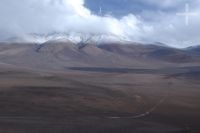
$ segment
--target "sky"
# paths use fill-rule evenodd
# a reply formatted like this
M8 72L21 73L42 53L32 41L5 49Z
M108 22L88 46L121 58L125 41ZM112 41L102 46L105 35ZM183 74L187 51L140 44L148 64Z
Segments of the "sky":
M164 43L168 45L181 48L200 44L200 29L199 31L200 23L200 0L16 0L18 1L10 0L0 0L0 40L4 40L16 36L23 36L30 33L41 34L46 34L54 32L70 33L92 34L113 35L130 41L147 43L160 42ZM185 17L177 14L186 12L186 4L188 4L188 12L192 13L188 20L188 25L185 21Z

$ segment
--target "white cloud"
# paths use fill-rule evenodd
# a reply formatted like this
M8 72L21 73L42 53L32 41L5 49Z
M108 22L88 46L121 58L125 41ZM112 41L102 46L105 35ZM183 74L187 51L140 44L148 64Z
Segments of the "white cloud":
M61 32L73 32L93 34L110 34L128 39L134 41L156 42L160 41L178 47L182 47L200 42L200 37L199 39L200 31L196 29L200 26L200 17L190 17L190 23L187 27L184 23L184 17L176 16L176 12L170 12L154 11L150 12L144 10L142 14L137 15L132 14L128 14L120 19L115 18L111 16L99 16L92 14L90 10L84 7L84 0L20 0L16 1L10 0L1 0L0 3L0 35L2 40L8 37L22 35L30 33L38 33ZM184 11L183 1L177 0L167 0L163 1L157 0L145 0L146 2L165 8L170 7L174 7L178 9L183 9L179 12ZM200 16L200 8L196 5L200 4L200 0L193 2L189 2L191 12L197 12ZM151 16L152 21L148 21L142 18L147 17Z
M88 33L107 34L122 35L124 30L121 24L122 21L110 16L102 17L96 16L98 15L91 14L90 10L84 7L84 0L61 0L57 1L51 0L18 0L17 2L13 2L13 0L2 0L0 6L0 17L3 19L0 22L0 31L9 33L14 35L16 34L39 33L46 33L54 31L61 32L68 32L72 31L75 32ZM136 20L134 17L134 21Z
M197 13L197 16L189 16L189 25L186 25L185 22L185 17L183 16L176 16L177 12L184 12L185 10L185 5L183 5L179 11L170 13L166 12L162 12L161 14L157 13L158 14L154 13L153 17L157 18L156 21L152 22L153 23L144 22L146 26L150 24L152 27L151 33L149 32L145 32L147 33L146 37L148 41L158 41L166 43L172 46L179 47L185 47L193 45L197 45L200 44L200 37L199 39L200 32L198 29L199 26L200 28L200 6L199 8L200 0L198 5L196 2L198 1L195 1L195 5L193 2L188 3L189 5L189 12L196 13Z

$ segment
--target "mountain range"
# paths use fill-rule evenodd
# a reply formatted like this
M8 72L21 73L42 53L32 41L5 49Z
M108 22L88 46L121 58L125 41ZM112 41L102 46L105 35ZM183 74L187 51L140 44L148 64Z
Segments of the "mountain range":
M191 47L184 49L179 49L170 47L164 44L158 42L153 44L144 44L118 39L114 36L96 35L89 36L89 35L70 35L54 33L50 35L45 36L33 34L25 39L15 37L6 42L2 42L0 45L0 58L1 62L15 65L19 66L44 69L48 68L51 69L64 69L68 67L109 67L116 67L139 68L146 68L144 67L156 68L174 66L188 65L188 66L200 63L200 52L199 47Z

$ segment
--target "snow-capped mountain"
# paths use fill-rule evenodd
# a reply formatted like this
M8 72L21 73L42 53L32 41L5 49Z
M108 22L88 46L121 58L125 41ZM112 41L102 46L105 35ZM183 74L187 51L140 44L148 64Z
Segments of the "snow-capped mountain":
M100 34L91 34L77 33L71 32L73 33L61 33L53 32L55 33L43 34L36 34L34 33L28 34L21 36L13 37L6 40L8 42L17 42L22 43L20 42L37 43L39 44L44 43L50 41L57 41L68 42L68 41L72 42L76 44L83 43L96 43L94 44L109 43L117 42L126 43L130 43L130 40L126 38L121 36Z

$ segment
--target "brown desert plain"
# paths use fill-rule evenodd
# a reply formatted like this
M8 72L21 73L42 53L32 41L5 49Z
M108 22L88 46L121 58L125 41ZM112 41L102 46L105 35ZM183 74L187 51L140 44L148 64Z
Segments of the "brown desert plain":
M106 44L98 46L88 44L81 48L70 42L56 42L52 41L40 45L36 44L0 43L0 133L200 133L200 54L190 49L178 49L162 46L133 44L129 45L113 44Z

